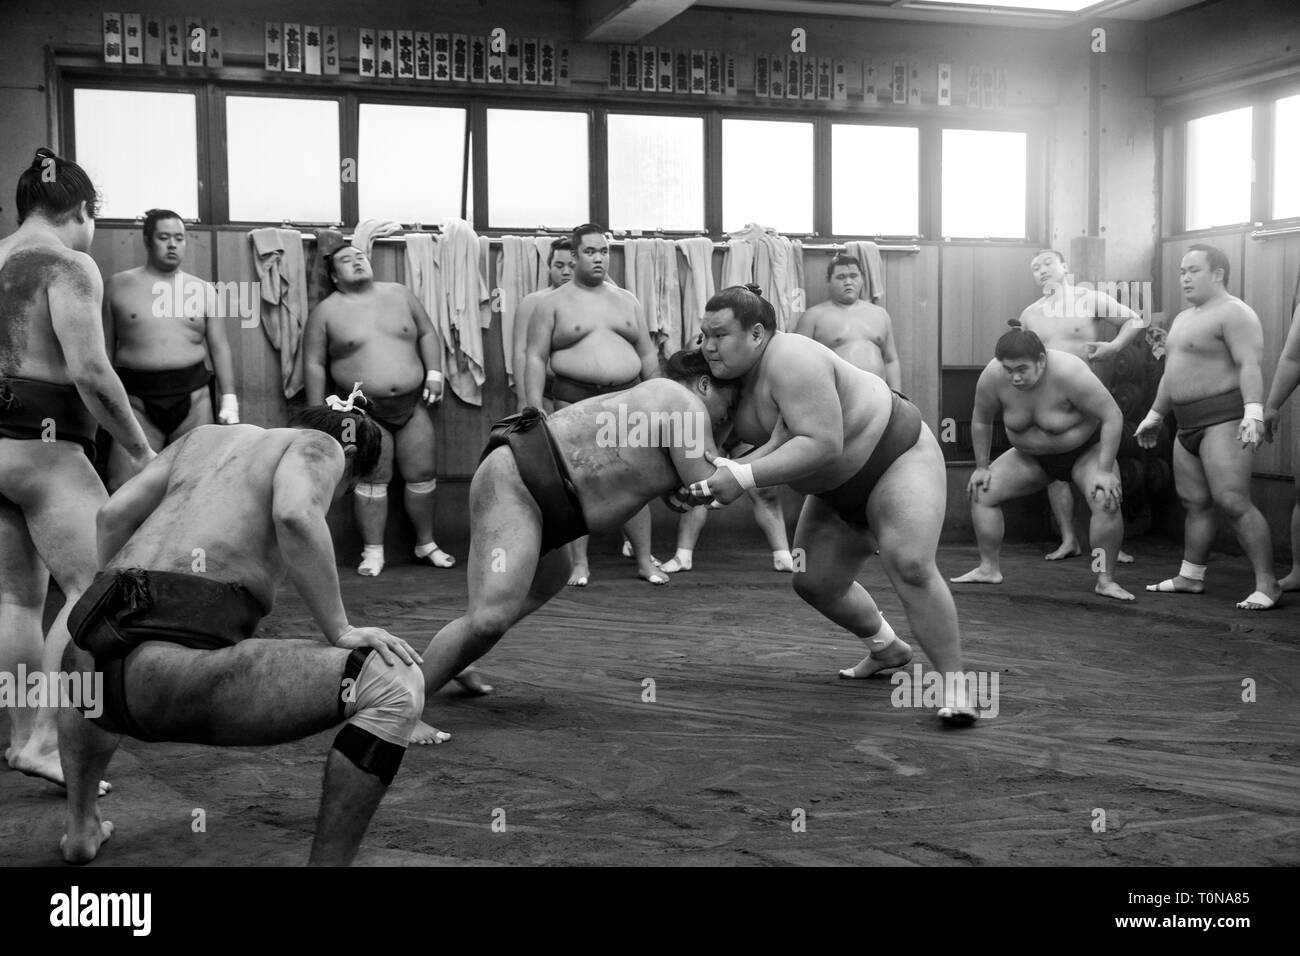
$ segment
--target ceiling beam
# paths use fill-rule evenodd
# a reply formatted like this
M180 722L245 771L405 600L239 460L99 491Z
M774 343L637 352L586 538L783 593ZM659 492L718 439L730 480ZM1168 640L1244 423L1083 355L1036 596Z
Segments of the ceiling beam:
M578 39L587 42L629 43L637 42L693 5L696 0L581 0L577 10Z

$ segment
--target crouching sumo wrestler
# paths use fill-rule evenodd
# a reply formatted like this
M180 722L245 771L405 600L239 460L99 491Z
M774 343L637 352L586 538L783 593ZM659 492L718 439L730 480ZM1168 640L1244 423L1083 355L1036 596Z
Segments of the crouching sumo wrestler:
M108 500L97 514L100 572L70 614L71 640L63 669L103 674L102 714L92 720L73 708L60 713L60 743L68 790L66 829L60 847L67 862L88 863L114 829L100 818L96 787L123 734L142 740L230 746L266 745L296 740L343 723L326 760L322 797L309 861L317 866L350 864L371 818L399 767L423 706L424 688L416 654L405 641L378 627L352 627L341 600L326 512L375 463L380 447L379 426L332 395L331 407L305 408L285 428L265 429L250 425L201 426L174 443ZM255 627L273 606L277 585L288 576L332 647L314 640L254 639Z

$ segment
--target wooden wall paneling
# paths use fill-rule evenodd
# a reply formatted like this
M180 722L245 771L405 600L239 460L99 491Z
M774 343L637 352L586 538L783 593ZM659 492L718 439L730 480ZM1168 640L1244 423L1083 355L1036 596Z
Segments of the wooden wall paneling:
M1262 241L1246 240L1244 247L1245 268L1243 298L1259 316L1264 331L1263 368L1266 395L1275 374L1278 360L1292 320L1292 311L1297 275L1300 270L1300 237L1286 237ZM1255 472L1292 475L1296 440L1297 415L1292 401L1283 407L1281 423L1275 442L1261 447L1255 458Z
M886 292L883 305L890 314L902 370L902 390L919 408L928 424L934 429L938 429L940 366L939 362L938 275L939 248L924 245L916 255L886 255L884 259Z
M232 352L241 410L241 421L265 427L282 427L287 420L288 408L283 392L278 353L271 345L261 324L246 328L237 318L227 319L227 330ZM222 281L255 282L259 278L253 262L247 230L225 229L216 231L217 277Z

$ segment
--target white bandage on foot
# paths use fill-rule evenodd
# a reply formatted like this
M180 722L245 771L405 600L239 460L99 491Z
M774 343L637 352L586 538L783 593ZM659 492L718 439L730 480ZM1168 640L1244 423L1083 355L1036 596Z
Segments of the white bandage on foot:
M363 546L362 561L357 569L357 573L364 576L379 576L385 564L385 554L383 546L367 546Z
M896 634L885 618L881 615L881 626L875 635L869 638L863 639L873 654L884 650L897 640Z
M388 493L388 489L386 484L359 482L354 489L357 496L373 500L385 499Z
M1182 562L1179 574L1183 578L1200 582L1204 581L1207 566L1194 564L1185 560Z
M437 479L433 478L423 482L408 483L406 487L411 492L417 494L429 494L435 491L437 484Z
M774 569L778 571L788 572L793 570L793 560L792 553L788 550L776 550L772 552Z

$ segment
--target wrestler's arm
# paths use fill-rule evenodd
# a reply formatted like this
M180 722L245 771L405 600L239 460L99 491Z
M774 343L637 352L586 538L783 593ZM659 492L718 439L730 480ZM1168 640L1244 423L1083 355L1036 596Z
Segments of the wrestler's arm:
M402 289L417 331L417 348L426 372L425 390L428 394L427 401L436 401L443 391L443 350L441 337L424 307L410 289L403 285Z
M981 374L977 382L972 415L972 445L977 469L987 470L990 465L993 424L999 408L999 401L997 393L997 378L1001 364L995 360L989 363Z
M348 627L348 619L340 594L332 540L326 519L336 485L344 474L345 456L337 442L322 433L304 432L295 437L286 448L273 476L271 512L279 549L290 580L303 599L322 633L332 644Z
M1293 315L1291 324L1265 404L1265 417L1270 433L1280 414L1280 408L1289 398L1300 383L1300 304Z
M1140 314L1120 303L1107 293L1094 290L1092 313L1095 317L1112 325L1117 326L1120 330L1114 339L1104 347L1110 352L1117 352L1125 348L1142 332L1146 329L1146 322Z
M308 406L318 406L324 403L326 383L327 339L326 322L326 305L322 303L310 312L304 331L302 349L306 398Z
M1068 372L1068 397L1075 406L1086 414L1100 420L1101 428L1099 439L1099 467L1104 472L1109 472L1114 465L1123 431L1123 415L1115 400L1092 371L1081 361L1077 364L1072 363Z
M1237 306L1226 309L1223 324L1223 339L1232 359L1239 369L1239 386L1245 403L1262 403L1264 394L1261 362L1263 347L1262 325L1253 310L1244 303L1233 303Z
M220 414L232 413L234 420L227 422L233 424L238 423L238 415L232 354L227 335L224 318L220 316L214 288L210 283L205 282L208 306L206 311L205 332L207 343L218 385L218 392L222 400Z
M271 510L278 546L288 575L328 642L345 649L375 647L388 665L417 663L422 659L407 642L378 627L352 627L341 599L331 536L325 520L335 489L345 470L345 455L336 441L319 432L304 432L294 438L284 452L273 477Z
M753 465L753 478L756 487L786 484L814 473L842 454L844 441L843 412L836 386L835 370L820 350L793 348L771 364L769 387L780 416L791 434L789 440Z
M516 311L511 350L517 410L521 410L527 404L524 388L526 361L527 332L537 308L539 297L538 293L532 293L524 297Z
M882 358L884 362L884 377L887 384L896 391L901 391L901 363L896 346L891 321L886 312L886 329L882 350Z
M114 493L98 511L96 522L99 567L104 568L129 540L164 498L168 486L173 460L188 434L168 447Z
M105 285L102 303L102 321L105 345L105 353L111 366L115 364L116 340L116 324L112 304L112 298L120 272L110 277Z
M556 319L555 297L549 297L539 303L527 329L526 359L523 384L524 406L531 406L541 409L546 376L546 365L550 358L552 338Z
M641 377L643 382L660 376L660 368L658 354L649 334L643 308L638 300L630 292L622 292L632 302L635 312L635 320L637 333L634 345L642 364Z
M48 275L47 298L53 332L63 352L68 371L81 398L93 416L132 458L145 461L152 456L152 451L141 427L131 411L126 393L108 358L103 335L102 312L103 285L98 270L88 255L72 251L67 259L50 269Z

